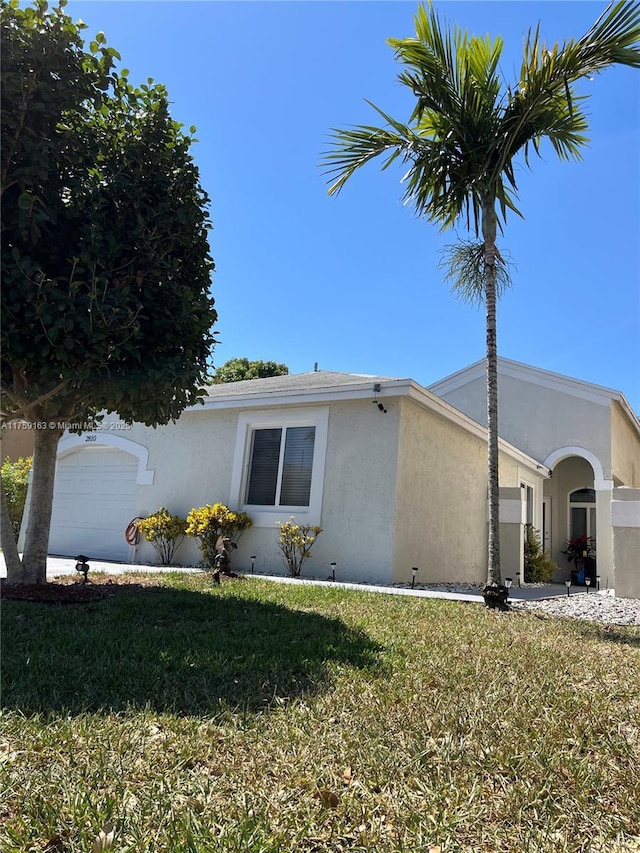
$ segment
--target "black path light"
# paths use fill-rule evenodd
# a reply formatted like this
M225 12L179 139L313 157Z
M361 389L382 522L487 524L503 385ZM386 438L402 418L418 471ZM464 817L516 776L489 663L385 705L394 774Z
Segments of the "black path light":
M506 577L505 580L505 585L507 589L507 599L508 601L509 592L511 588L513 583L513 579L510 577Z
M521 573L522 572L518 571L514 574L516 574L517 584L518 588L521 588Z
M601 576L600 575L596 575L596 587L597 591L600 591Z
M567 589L567 596L569 596L570 595L571 579L565 579L565 581L564 582Z
M336 566L336 562L335 561L330 563L331 570L332 574L331 578L333 582L334 581L336 580L335 573Z
M418 572L418 567L412 567L411 572L412 570L412 577L411 588L414 588L415 586L416 577Z
M591 584L592 581L590 576L585 576L585 581L587 596L589 593L589 588Z
M75 570L83 574L83 583L87 583L87 576L90 569L88 562L89 558L84 555L79 555L76 557L76 561Z
M254 569L255 565L256 555L253 555L250 557L251 561L251 573L254 574Z

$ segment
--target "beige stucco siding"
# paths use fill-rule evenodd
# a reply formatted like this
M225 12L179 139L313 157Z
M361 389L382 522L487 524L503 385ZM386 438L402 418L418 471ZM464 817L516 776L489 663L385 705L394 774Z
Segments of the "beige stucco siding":
M610 477L611 461L609 406L500 374L498 382L499 392L499 431L501 437L538 460L544 461L548 455L559 448L572 446L585 448L594 454L602 464L605 477ZM481 423L486 423L485 383L483 378L479 378L466 385L445 394L444 398L454 406Z
M420 407L410 400L403 400L400 433L397 492L396 535L394 559L394 582L405 582L411 579L411 566L419 567L418 581L483 581L486 573L486 505L487 483L485 442L462 428Z
M612 475L617 485L623 485L635 488L640 488L640 437L637 430L629 421L628 416L617 401L612 401L611 416L612 448Z
M324 529L302 571L305 577L327 578L332 560L338 564L338 576L351 581L388 582L391 576L399 404L386 399L387 414L381 413L368 399L333 403L330 408L325 469L317 473L325 479L320 524ZM149 451L148 468L155 471L153 485L137 487L137 514L146 515L164 506L172 512L186 515L191 508L220 501L236 509L230 490L239 419L244 409L185 411L176 424L153 429L138 425L119 435L146 447ZM231 563L240 570L249 570L252 555L256 556L255 571L286 572L277 543L277 521L287 521L287 513L273 511L273 523L254 527L244 534ZM177 562L196 565L201 557L193 540L187 539L177 554ZM153 560L154 553L150 545L142 541L137 556L140 561ZM296 408L278 406L270 410L285 417Z
M317 540L318 560L314 551L314 570L317 563L323 560L327 571L329 562L337 560L339 577L372 582L389 582L392 570L396 491L395 486L398 461L398 435L400 419L400 399L385 399L386 413L381 412L368 400L333 403L330 412L322 519L322 524L326 532Z

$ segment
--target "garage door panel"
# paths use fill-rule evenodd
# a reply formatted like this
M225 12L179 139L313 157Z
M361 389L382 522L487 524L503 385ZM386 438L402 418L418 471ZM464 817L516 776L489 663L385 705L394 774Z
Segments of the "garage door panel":
M56 475L49 553L70 556L82 553L95 559L129 560L130 550L124 539L124 530L135 513L137 486L137 459L132 455L111 447L90 447L78 449L59 460Z

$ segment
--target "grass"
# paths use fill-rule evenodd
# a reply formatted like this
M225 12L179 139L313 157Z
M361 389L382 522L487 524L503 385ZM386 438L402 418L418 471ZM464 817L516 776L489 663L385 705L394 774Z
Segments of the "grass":
M212 589L203 575L154 576L149 587L134 585L99 603L64 606L3 602L0 847L5 853L72 853L106 849L94 840L111 822L116 830L113 851L143 853L283 853L503 851L617 852L640 851L640 630L542 618L522 612L498 614L475 605L247 580Z

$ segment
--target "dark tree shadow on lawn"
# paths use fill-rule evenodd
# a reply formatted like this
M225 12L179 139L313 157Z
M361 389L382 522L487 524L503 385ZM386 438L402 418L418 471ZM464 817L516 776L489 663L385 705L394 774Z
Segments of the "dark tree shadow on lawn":
M213 715L229 710L255 713L328 687L337 665L379 672L379 646L364 633L351 629L340 620L229 594L206 593L180 589L127 586L104 601L63 607L36 603L3 602L2 708L31 712L120 712L145 706L157 712Z

